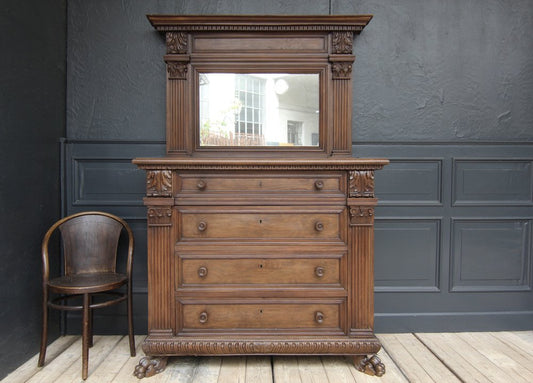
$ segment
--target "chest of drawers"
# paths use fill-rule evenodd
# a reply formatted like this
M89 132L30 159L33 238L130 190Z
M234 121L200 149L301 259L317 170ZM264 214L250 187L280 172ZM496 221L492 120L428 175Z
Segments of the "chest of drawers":
M134 163L147 171L147 192L145 201L148 211L148 273L149 333L142 350L151 357L143 361L148 372L164 365L164 357L172 355L311 354L352 355L359 369L381 375L385 368L374 355L381 347L373 332L373 245L374 171L386 164L387 160L335 159L286 160L243 160L183 159L170 157L161 159L136 159Z

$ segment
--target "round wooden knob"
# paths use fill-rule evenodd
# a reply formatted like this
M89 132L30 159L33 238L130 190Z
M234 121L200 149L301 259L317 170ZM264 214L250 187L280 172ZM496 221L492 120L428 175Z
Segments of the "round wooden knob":
M315 314L315 320L318 324L322 324L324 321L324 314L322 312L318 311Z
M320 278L324 276L325 272L325 271L324 267L320 266L319 266L315 268L315 275Z
M318 220L315 224L315 230L319 232L322 231L323 231L324 227L323 223L319 221Z
M322 190L324 186L324 182L321 180L316 180L314 184L315 188L318 190Z
M207 223L203 221L199 223L197 229L198 227L198 230L202 232L206 230L207 228Z
M207 267L203 266L202 266L200 267L199 267L197 272L199 277L201 278L205 278L207 276L208 272L208 271Z
M206 181L202 180L199 180L197 184L197 188L200 190L205 190L205 189L207 185Z
M199 320L199 322L203 324L207 322L208 320L208 316L207 312L203 311L205 312L200 313Z

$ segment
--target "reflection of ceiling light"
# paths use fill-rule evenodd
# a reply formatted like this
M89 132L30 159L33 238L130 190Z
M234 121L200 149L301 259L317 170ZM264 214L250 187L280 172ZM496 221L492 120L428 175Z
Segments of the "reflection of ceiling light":
M287 82L283 79L280 79L276 80L274 87L276 94L281 95L285 93L288 90L289 86Z

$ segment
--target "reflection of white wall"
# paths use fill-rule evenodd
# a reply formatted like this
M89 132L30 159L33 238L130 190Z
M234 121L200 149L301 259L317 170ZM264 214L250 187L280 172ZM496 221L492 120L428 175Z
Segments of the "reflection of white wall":
M280 108L279 112L279 124L285 139L281 142L287 143L287 121L291 120L294 121L302 121L302 145L307 146L312 146L312 133L318 133L318 114L316 111L310 112L285 109Z
M282 133L279 128L279 103L277 94L275 92L275 82L273 78L267 78L265 86L265 127L263 131L266 143L272 142L277 143L282 142L286 142L286 136L284 139Z
M235 74L225 74L210 73L206 74L209 83L202 86L202 92L206 92L205 95L209 101L206 114L202 109L200 115L202 119L201 123L203 127L207 121L211 125L211 129L216 132L219 129L224 132L234 131L235 115Z

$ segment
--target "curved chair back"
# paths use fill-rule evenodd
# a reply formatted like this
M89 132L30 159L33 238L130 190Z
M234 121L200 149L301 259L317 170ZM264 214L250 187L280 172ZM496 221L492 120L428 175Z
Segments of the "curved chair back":
M126 230L128 237L128 256L126 268L126 272L130 280L133 260L133 247L134 243L133 234L127 223L121 218L109 213L94 211L89 211L71 215L56 222L47 232L43 240L42 248L43 270L43 283L48 282L49 274L48 243L55 230L59 228L63 244L64 275L69 275L99 272L116 272L117 250L122 228Z
M59 226L63 242L64 269L66 275L99 272L116 272L116 260L119 237L123 226L121 223L107 216L99 215L84 215L68 220Z

